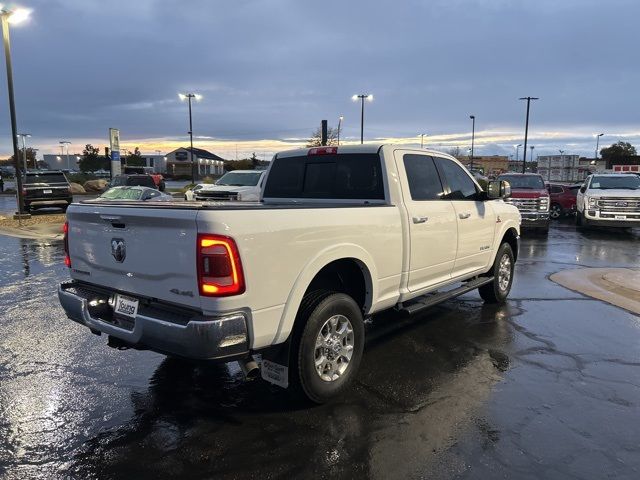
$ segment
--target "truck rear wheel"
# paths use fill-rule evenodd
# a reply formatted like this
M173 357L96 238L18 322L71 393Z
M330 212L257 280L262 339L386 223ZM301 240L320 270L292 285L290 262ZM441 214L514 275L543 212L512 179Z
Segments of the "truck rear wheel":
M493 281L478 288L479 293L482 299L487 303L504 303L510 291L513 281L514 265L515 265L513 252L509 243L503 243L499 249L495 259L494 264L489 274L494 276Z
M345 391L353 381L357 373L362 356L364 345L364 325L362 312L356 302L347 294L324 291L316 291L305 296L296 322L303 322L293 338L291 381L305 397L316 403L323 403Z

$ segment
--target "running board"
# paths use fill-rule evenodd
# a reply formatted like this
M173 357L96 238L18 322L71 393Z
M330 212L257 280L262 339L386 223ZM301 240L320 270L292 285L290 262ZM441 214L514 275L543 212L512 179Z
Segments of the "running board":
M495 277L481 277L468 281L463 285L455 289L448 291L419 297L408 302L404 302L398 311L408 315L411 315L445 301L456 297L476 289L479 287L492 282Z

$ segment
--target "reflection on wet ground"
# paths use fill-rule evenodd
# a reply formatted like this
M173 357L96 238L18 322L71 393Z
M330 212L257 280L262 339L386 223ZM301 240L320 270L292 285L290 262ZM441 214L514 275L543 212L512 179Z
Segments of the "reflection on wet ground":
M554 226L549 237L524 237L512 297L505 307L484 306L474 292L407 321L391 312L376 316L369 326L365 356L356 386L345 398L316 408L292 400L286 392L259 381L244 383L237 366L183 362L148 352L118 351L105 347L106 340L65 319L55 296L57 282L66 277L60 243L0 238L0 477L13 478L294 478L308 476L346 478L640 478L640 434L637 430L640 392L639 317L564 289L546 279L554 271L581 266L638 266L638 232L615 233L600 232L578 233L569 222Z

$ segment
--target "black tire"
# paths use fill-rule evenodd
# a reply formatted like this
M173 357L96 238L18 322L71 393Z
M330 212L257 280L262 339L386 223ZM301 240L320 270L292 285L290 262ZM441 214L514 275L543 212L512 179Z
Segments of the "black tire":
M583 225L582 219L583 221L583 213L576 211L576 224L579 228L580 227Z
M485 303L496 304L500 304L505 302L512 286L515 263L513 252L511 246L505 242L499 247L492 269L487 273L495 278L493 281L478 288L479 294ZM500 283L500 274L501 262L505 256L508 257L510 267L508 283L505 288L501 288Z
M562 216L563 216L564 212L561 205L556 203L553 203L550 207L549 215L551 219L558 219Z
M164 192L165 192L166 186L165 182L163 181L161 181L159 185L159 191Z
M357 374L362 357L364 346L364 323L362 313L356 302L349 295L323 290L319 290L307 294L303 300L297 317L291 351L290 374L290 381L292 388L305 397L315 403L321 404L341 394L348 389ZM352 329L352 356L345 369L335 380L329 380L323 379L316 366L316 341L321 331L331 319L338 315L347 319ZM342 357L335 359L330 356L327 360L328 365L338 365L343 364ZM343 339L336 348L349 340ZM336 355L331 350L328 355Z

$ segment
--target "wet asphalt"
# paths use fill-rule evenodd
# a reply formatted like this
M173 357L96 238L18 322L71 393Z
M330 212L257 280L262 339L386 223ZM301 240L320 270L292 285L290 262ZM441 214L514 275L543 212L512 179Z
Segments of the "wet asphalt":
M194 364L165 358L155 353L107 348L105 339L66 319L56 298L56 284L67 277L60 243L0 237L0 479L108 478L397 478L640 479L640 318L621 309L562 288L548 280L550 273L578 267L640 267L640 232L577 232L569 219L553 226L548 238L524 233L514 286L506 306L485 306L475 291L407 320L389 312L376 316L368 327L364 361L354 389L346 396L323 406L309 406L290 399L287 392L259 381L244 382L237 365Z

